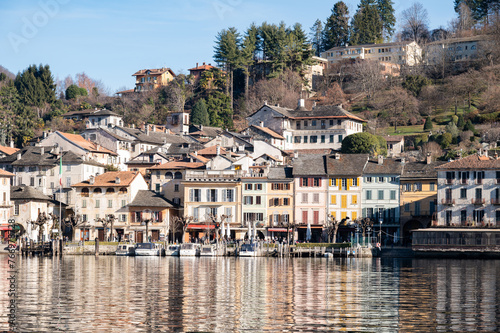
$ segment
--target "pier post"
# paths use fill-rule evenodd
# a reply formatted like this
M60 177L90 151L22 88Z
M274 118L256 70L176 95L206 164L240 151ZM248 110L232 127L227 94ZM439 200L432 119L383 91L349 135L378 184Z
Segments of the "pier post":
M99 256L99 239L97 238L95 238L95 255L96 257Z

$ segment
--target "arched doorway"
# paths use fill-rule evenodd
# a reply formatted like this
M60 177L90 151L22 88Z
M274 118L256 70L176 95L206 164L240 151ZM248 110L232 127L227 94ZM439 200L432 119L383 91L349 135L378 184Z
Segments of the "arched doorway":
M411 237L411 231L416 229L423 228L424 226L421 222L421 221L413 219L405 223L403 227L403 245L408 246L410 246L412 242Z

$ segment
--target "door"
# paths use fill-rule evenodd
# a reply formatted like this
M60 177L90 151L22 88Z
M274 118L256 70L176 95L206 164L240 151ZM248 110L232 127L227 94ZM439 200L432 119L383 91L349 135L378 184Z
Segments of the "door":
M152 230L151 233L151 238L153 242L155 241L159 241L159 230Z
M104 229L98 229L98 239L101 243L102 242L105 240Z
M138 243L142 243L143 241L143 232L141 231L137 231L135 234L136 238L135 236L135 242Z

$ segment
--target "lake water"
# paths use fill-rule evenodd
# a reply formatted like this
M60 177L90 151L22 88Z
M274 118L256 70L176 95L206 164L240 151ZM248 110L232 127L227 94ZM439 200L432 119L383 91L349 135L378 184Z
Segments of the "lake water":
M22 258L17 256L17 332L184 332L188 331L219 332L344 331L367 332L500 332L500 261L483 260L377 259L271 258L190 258L160 257L66 256L61 259L43 258ZM6 315L8 311L7 255L0 255L0 331L9 329Z

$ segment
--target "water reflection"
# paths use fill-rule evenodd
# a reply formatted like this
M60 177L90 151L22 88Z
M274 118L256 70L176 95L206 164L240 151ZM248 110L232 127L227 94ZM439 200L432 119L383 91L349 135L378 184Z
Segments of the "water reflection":
M19 332L96 332L206 331L221 332L266 331L335 331L396 332L499 331L500 322L499 261L448 260L348 259L204 258L114 257L66 256L62 260L49 258L18 258L18 314ZM0 331L8 328L6 316L8 286L2 282L0 286ZM0 259L0 280L7 281L7 258L3 255Z

